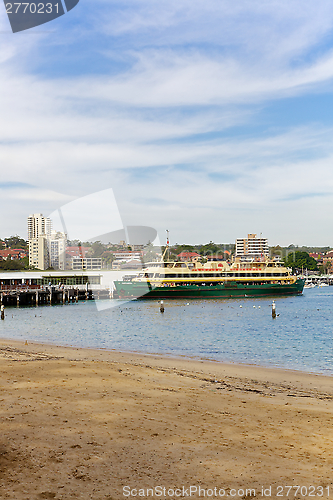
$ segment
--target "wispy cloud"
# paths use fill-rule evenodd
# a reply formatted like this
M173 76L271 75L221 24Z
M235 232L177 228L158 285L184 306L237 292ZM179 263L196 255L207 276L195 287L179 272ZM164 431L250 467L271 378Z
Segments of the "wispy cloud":
M16 179L33 187L17 186L0 192L16 206L11 224L24 228L26 214L31 211L53 210L65 201L107 187L113 187L126 223L143 224L162 229L172 223L176 234L192 241L206 239L231 241L242 232L264 228L273 238L276 231L284 240L292 234L296 224L289 210L302 210L311 221L317 206L324 215L333 188L331 135L333 124L312 123L310 118L301 126L290 127L287 113L277 122L265 110L268 103L302 95L304 106L313 93L330 91L333 75L333 12L330 2L264 1L174 1L130 0L126 3L107 0L95 0L93 4L83 3L70 14L50 25L50 33L17 36L1 35L0 78L0 157L2 182L8 186ZM307 228L297 227L304 244L309 235ZM318 239L327 237L319 224L314 233ZM0 30L5 30L7 21L3 12L0 16ZM272 226L271 216L278 212L280 221Z

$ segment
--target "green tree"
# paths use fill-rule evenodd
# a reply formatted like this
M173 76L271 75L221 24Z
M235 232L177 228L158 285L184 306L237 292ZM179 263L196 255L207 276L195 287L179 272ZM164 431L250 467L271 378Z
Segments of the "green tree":
M293 271L296 269L306 269L312 271L317 271L318 267L317 263L315 259L309 256L307 252L296 251L288 254L288 255L284 260L285 265L293 269Z
M23 270L24 268L24 267L19 260L15 259L16 260L11 260L10 259L6 260L0 261L0 269L3 270Z
M200 251L199 253L204 256L209 255L219 254L221 251L221 246L214 243L215 242L210 241L209 243L201 246Z
M5 238L4 241L6 245L7 248L16 249L17 249L21 248L26 250L28 247L28 242L20 237L21 236L15 235L17 236L10 236L9 238Z

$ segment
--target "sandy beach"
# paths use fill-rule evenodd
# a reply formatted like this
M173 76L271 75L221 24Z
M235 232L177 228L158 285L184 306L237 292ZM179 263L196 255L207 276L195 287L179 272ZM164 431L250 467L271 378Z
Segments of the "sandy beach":
M1 397L0 478L0 498L21 500L56 499L114 499L139 497L172 498L182 497L243 498L270 496L274 498L329 498L333 493L333 378L303 373L257 367L98 350L80 349L0 340Z

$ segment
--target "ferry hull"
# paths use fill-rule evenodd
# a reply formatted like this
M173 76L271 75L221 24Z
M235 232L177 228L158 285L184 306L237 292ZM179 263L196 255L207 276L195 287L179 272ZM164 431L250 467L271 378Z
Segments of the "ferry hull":
M167 287L161 286L153 287L150 283L126 282L116 281L115 284L119 298L124 299L131 299L135 298L142 299L174 299L185 298L189 299L194 298L215 298L213 299L222 298L253 297L287 295L297 295L302 294L304 286L305 280L298 279L294 284L265 284L251 285L234 282L235 283L225 283L212 286L208 285L187 285L183 286L179 285Z

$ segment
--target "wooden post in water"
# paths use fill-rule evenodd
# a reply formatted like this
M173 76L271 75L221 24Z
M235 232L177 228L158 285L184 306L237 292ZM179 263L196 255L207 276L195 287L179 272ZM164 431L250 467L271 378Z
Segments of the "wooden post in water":
M36 290L36 306L38 306L39 305L39 301L38 290Z
M273 299L272 308L272 318L275 319L276 317L276 307L275 302Z
M17 307L19 307L20 303L20 294L21 293L17 292Z
M5 318L5 310L4 305L1 305L1 320L4 320Z
M79 290L77 287L76 292L76 303L78 303L79 294Z

